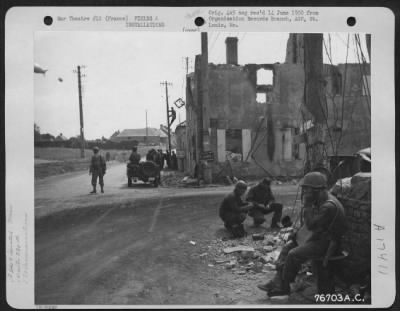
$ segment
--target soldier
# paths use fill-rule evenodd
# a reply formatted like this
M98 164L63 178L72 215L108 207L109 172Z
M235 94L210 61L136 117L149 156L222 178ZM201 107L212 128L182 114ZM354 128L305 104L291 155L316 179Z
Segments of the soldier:
M168 124L172 125L176 118L176 112L172 106L171 109L169 111L169 118L171 118L170 123Z
M139 164L139 163L141 159L140 153L139 155L137 152L137 147L135 146L133 147L132 148L132 152L129 158L130 163L133 164Z
M160 169L161 171L164 167L165 156L164 155L162 151L162 149L159 149L157 150L159 154L160 164Z
M226 196L222 202L219 211L219 217L223 220L225 228L232 234L232 237L237 238L243 237L246 233L243 226L248 211L251 206L246 203L242 201L241 196L245 193L247 188L247 184L243 181L238 181L235 186L234 191Z
M271 180L265 177L263 180L249 190L246 200L254 206L250 209L249 216L253 217L255 226L260 225L265 222L264 215L271 213L273 213L271 224L271 228L280 228L280 222L282 215L282 204L276 203L270 187Z
M323 258L323 266L326 266L330 257L340 244L341 238L347 230L348 226L343 207L341 203L327 191L327 181L326 176L319 172L311 172L306 174L301 183L304 208L303 207L304 227L305 237L300 236L301 229L297 232L283 248L277 261L276 268L277 272L274 279L265 285L258 285L258 288L268 292L269 297L275 296L290 295L290 283L294 281L297 274L304 262L315 259Z
M172 168L173 170L177 170L178 168L177 156L175 152L173 151L172 150L171 158L171 162Z
M93 147L93 151L94 155L92 156L91 161L89 172L89 175L92 175L92 179L91 181L93 188L92 192L89 193L94 194L96 193L96 189L97 177L99 180L99 184L101 188L101 193L104 193L104 183L103 176L105 175L106 171L106 162L102 155L99 154L99 149L97 146Z

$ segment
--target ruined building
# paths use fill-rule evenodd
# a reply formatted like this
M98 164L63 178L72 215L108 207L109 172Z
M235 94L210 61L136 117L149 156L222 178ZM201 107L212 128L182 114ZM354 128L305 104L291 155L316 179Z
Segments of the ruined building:
M195 71L187 75L186 106L186 141L184 153L184 171L194 174L195 165L203 159L207 161L214 180L220 176L233 175L238 177L283 176L302 176L307 165L317 165L334 166L343 158L353 155L357 150L370 146L370 105L369 86L370 64L340 64L336 66L322 63L322 33L314 39L301 34L291 34L288 39L286 63L238 65L238 38L228 37L226 41L226 64L216 64L208 63L206 41L202 43L202 54L195 57ZM272 75L272 81L267 85L258 78L264 70Z

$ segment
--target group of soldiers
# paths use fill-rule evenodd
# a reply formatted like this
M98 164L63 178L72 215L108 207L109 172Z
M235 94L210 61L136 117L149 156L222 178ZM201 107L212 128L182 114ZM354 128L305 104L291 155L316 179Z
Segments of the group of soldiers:
M273 213L271 225L272 228L280 228L281 226L280 222L282 215L282 204L276 203L270 187L271 180L265 177L262 181L248 191L245 202L241 197L245 195L247 188L247 184L241 180L236 183L235 188L232 193L228 194L223 200L219 211L219 215L224 222L225 227L232 235L235 238L243 237L245 234L243 223L248 215L253 218L254 225L258 226L264 223L265 221L264 215Z
M269 283L257 285L259 289L267 292L270 297L290 294L290 283L294 282L295 278L303 263L310 260L322 259L324 268L327 266L329 258L339 250L342 238L349 228L345 215L344 208L335 196L329 191L326 176L319 172L311 172L306 174L300 183L302 206L301 216L303 220L302 227L294 231L289 237L278 258L276 266L277 272L274 278ZM225 227L230 233L233 238L239 238L246 235L243 223L248 216L252 218L254 226L260 226L266 221L265 215L272 213L271 228L281 228L283 205L276 202L271 190L271 182L270 178L265 178L247 191L248 185L243 181L238 181L235 185L233 192L228 194L223 200L219 209L219 215L223 222ZM99 152L99 148L94 146L89 173L92 177L93 193L96 193L96 183L98 178L102 193L104 193L104 182L103 177L106 172L106 162ZM161 151L152 150L147 156L147 160L154 161L163 167L164 158ZM138 148L134 147L129 160L133 163L139 163L141 156L136 152ZM369 162L364 159L360 170L370 170L370 157Z
M259 289L266 291L269 297L286 295L290 295L290 283L294 282L301 265L307 261L322 258L325 268L330 257L338 251L341 240L348 228L343 206L328 190L326 175L319 172L311 172L306 174L301 183L304 222L302 227L291 234L286 244L279 255L276 266L277 272L274 278L269 283L257 285ZM247 184L243 181L238 181L233 191L225 197L220 206L220 217L233 237L243 237L245 233L243 223L248 215L253 218L254 225L259 225L265 222L264 214L273 213L271 228L279 228L282 214L282 204L276 203L270 187L271 182L268 178L263 180L249 190L245 201L241 198L246 194Z
M93 155L91 159L89 171L89 175L91 175L91 182L93 189L89 194L96 194L97 192L96 185L97 187L97 180L101 189L101 193L104 193L104 176L106 173L106 161L103 156L99 153L99 149L96 145L93 149ZM174 151L170 154L168 150L166 154L164 154L161 149L156 150L154 149L150 149L146 156L146 160L155 162L159 166L161 171L164 167L166 163L169 169L175 170L178 168L177 161L177 157ZM134 164L138 164L141 160L141 155L137 152L137 148L135 145L132 149L129 159L130 163Z
M149 150L146 156L146 160L155 162L160 168L160 170L164 169L165 165L166 164L168 168L173 170L177 170L178 166L176 153L173 151L170 153L167 149L166 153L163 153L162 149L154 150L156 149L152 149L150 150Z

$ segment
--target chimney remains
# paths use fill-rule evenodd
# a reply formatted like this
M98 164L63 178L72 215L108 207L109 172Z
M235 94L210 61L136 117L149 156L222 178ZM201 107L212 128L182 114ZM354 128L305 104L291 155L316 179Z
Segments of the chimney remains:
M238 42L238 38L236 37L227 37L225 41L226 45L226 62L227 64L238 65L238 48L237 44Z

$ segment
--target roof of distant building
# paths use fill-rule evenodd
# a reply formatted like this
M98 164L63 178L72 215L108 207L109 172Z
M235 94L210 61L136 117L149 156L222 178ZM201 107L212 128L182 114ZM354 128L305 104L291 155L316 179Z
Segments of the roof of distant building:
M120 131L122 132L118 134L117 137L127 137L138 136L136 137L146 136L146 128L142 128L140 129L127 129ZM157 136L164 137L166 136L161 130L154 128L147 128L147 136Z

